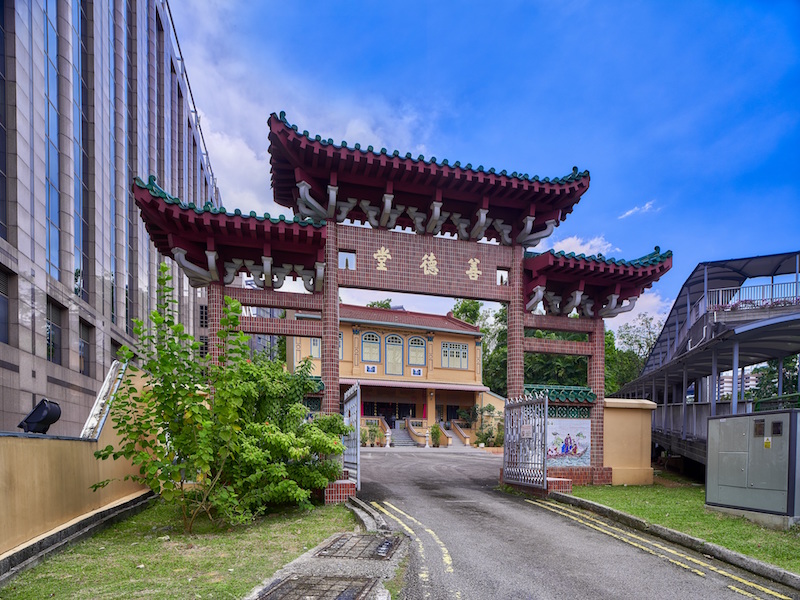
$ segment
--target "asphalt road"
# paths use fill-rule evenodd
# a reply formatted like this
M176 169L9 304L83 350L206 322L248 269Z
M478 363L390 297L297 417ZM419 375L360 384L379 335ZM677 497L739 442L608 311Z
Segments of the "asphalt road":
M358 496L383 513L390 528L407 533L412 539L406 591L408 599L551 599L580 598L605 599L687 599L794 598L792 591L721 562L631 530L586 512L552 502L540 502L497 490L502 458L476 449L362 449L362 489Z

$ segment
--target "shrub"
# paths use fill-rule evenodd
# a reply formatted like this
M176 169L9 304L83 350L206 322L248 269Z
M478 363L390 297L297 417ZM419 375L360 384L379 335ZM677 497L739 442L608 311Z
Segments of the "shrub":
M218 335L219 363L213 364L198 355L199 346L176 319L168 266L162 265L159 273L156 310L150 314L151 328L136 320L137 353L126 347L120 353L128 365L127 374L111 404L111 419L121 438L118 449L110 445L94 454L101 459L124 457L139 466L139 476L126 476L147 485L162 498L181 507L185 530L190 533L194 522L200 513L232 523L242 523L263 512L271 504L285 503L308 504L313 490L322 488L338 476L339 464L330 458L344 452L339 436L348 431L340 415L327 415L306 423L307 410L301 403L305 395L316 387L310 377L311 362L302 363L296 374L286 372L281 363L272 362L260 355L251 362L247 336L237 331L241 305L227 297ZM133 383L129 373L142 372L148 385L140 391ZM96 489L107 484L108 480L94 485Z
M504 423L497 423L497 431L495 436L494 443L498 448L504 445Z

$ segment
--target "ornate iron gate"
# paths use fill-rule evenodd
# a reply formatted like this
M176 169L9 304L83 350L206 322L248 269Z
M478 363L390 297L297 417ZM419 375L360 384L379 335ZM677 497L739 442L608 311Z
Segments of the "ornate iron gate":
M354 427L353 431L341 438L345 448L343 458L344 468L348 470L350 479L355 479L356 485L356 489L360 491L360 416L361 412L360 403L360 388L357 382L345 392L344 396L343 413L345 425L349 425Z
M547 394L541 392L534 395L529 394L518 398L507 398L505 405L505 443L503 473L503 482L535 487L547 491L546 460L547 456L546 447L548 400Z

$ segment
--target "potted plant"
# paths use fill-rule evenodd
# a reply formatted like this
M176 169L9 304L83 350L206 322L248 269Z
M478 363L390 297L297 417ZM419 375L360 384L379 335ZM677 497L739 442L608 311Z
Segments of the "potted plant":
M360 442L362 447L366 446L369 440L369 433L367 428L363 426L360 430Z
M379 447L383 447L385 444L385 435L382 429L378 428L376 428L376 441Z
M441 432L440 428L438 424L434 424L430 429L430 437L433 447L439 447L441 438Z
M378 436L378 430L377 426L373 425L370 425L368 429L369 429L369 436L370 446L373 447L375 446L375 443Z

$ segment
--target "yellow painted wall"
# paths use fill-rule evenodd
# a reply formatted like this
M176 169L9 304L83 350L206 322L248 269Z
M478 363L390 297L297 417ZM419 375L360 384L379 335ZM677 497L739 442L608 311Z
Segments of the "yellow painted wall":
M343 343L343 351L340 363L339 374L341 378L357 377L365 380L371 377L387 380L423 382L470 384L480 384L482 380L481 367L482 363L481 346L477 346L475 336L434 332L432 342L427 340L427 332L401 329L366 327L356 327L360 333L353 334L353 323L342 323L340 327ZM403 339L403 375L386 375L385 368L386 337L393 334L398 335ZM468 355L468 369L442 368L442 342L453 342L467 345ZM364 362L361 358L361 336L369 331L379 335L381 342L381 362ZM296 338L288 337L287 342L287 353L291 351L291 357L288 361L288 368L293 370L295 365L304 358L311 356L311 338ZM426 342L426 365L409 365L408 342L411 337L422 337ZM321 375L321 360L313 359L313 375ZM422 368L422 376L412 376L411 368ZM375 365L376 373L367 373L366 365Z
M653 483L653 471L651 465L651 415L656 406L653 402L645 400L612 398L605 400L604 421L604 466L612 468L612 485L649 485Z
M127 473L139 472L131 464L121 460L98 461L94 456L95 451L110 444L116 445L118 438L108 419L97 440L57 439L45 437L0 437L0 533L0 556L12 549L90 512L143 492L149 489L129 481L120 481ZM90 490L91 485L109 478L120 479L96 492Z

